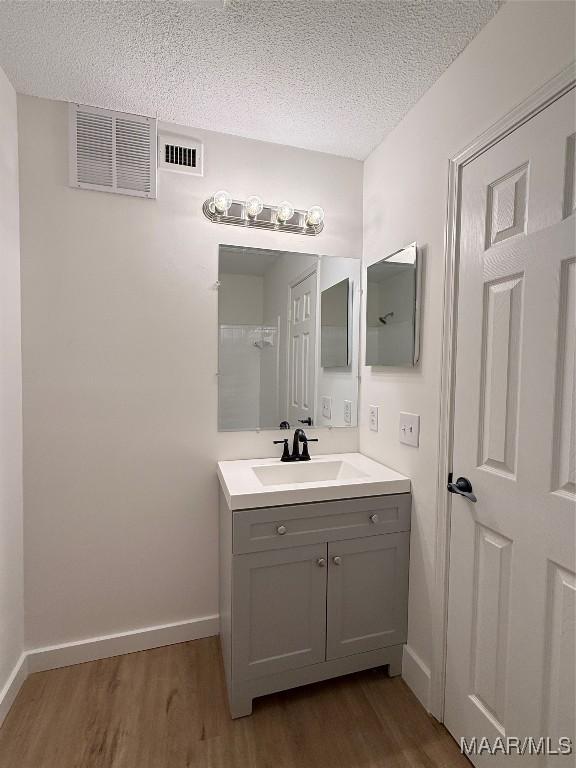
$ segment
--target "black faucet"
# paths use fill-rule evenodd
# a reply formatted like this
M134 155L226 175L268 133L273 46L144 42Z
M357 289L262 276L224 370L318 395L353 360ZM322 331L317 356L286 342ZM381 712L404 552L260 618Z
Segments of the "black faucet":
M299 428L294 431L292 453L289 453L288 444L288 438L272 441L276 444L284 444L283 453L281 459L282 462L304 461L309 461L310 457L308 449L308 442L318 442L317 438L312 439L307 437L303 429ZM299 444L303 443L302 453L300 453Z

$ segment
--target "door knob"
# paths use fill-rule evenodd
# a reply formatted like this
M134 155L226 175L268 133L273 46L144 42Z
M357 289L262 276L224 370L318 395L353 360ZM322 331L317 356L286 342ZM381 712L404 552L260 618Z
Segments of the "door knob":
M459 477L455 483L451 481L453 476L450 473L447 487L449 492L463 496L472 502L476 502L477 498L473 491L471 482L466 477Z
M321 567L322 568L326 566L326 562L325 558L320 558L316 561L318 566L319 567Z
M341 565L341 557L339 556L334 556L333 559L333 564L337 566Z
M371 522L375 524L379 522L379 518L378 514L375 513L369 516L370 522Z
M277 532L277 534L282 535L286 534L287 530L286 526L282 525L279 525L276 530Z

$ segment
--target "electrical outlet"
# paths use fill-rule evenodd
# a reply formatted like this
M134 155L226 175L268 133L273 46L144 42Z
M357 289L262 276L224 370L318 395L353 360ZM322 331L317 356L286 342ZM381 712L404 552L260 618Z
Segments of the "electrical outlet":
M400 442L417 448L419 444L419 435L420 419L419 415L407 413L400 413L399 436Z
M378 406L369 405L368 407L369 423L369 427L371 431L378 432Z
M322 396L321 400L322 406L322 414L323 418L330 420L331 418L332 398L326 396Z
M344 400L344 420L345 424L350 425L352 424L352 401L348 400Z

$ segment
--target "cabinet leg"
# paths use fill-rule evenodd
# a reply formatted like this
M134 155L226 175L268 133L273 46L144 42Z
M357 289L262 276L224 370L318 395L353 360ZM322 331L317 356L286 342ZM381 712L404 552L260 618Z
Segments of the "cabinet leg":
M394 655L391 658L388 665L388 676L393 677L401 675L402 669L402 648L395 649Z
M396 661L389 663L388 668L388 676L393 677L401 675L402 669L401 662Z
M252 698L248 696L236 693L230 694L229 705L231 718L236 719L242 717L252 715Z

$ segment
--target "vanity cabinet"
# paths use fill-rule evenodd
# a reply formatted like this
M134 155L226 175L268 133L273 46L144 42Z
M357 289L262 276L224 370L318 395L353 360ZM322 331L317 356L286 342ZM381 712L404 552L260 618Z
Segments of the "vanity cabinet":
M400 674L402 646L406 639L410 512L410 493L382 496L231 511L222 493L220 505L220 596L221 640L232 718L250 714L254 697L372 667L387 665L390 675Z

